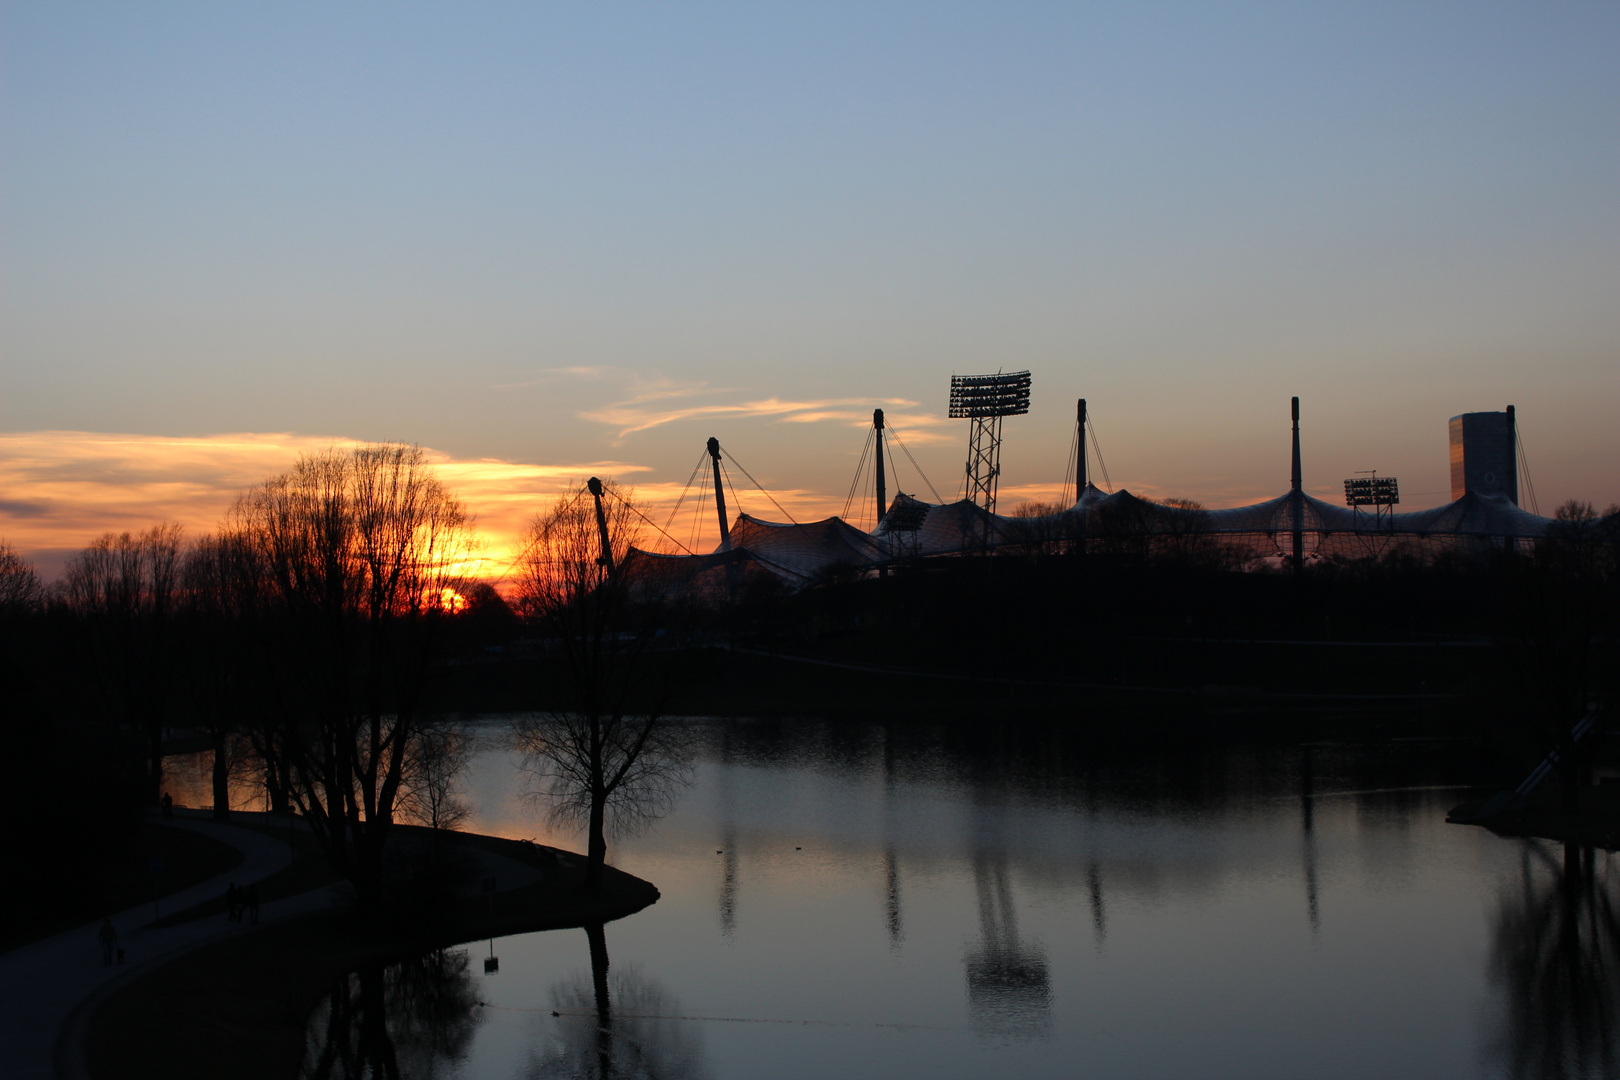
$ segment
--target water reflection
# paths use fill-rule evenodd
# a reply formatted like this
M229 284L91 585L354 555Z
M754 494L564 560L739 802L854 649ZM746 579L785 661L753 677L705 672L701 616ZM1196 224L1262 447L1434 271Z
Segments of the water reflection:
M425 1080L447 1074L467 1055L480 1021L479 997L473 983L467 951L437 950L385 968L374 964L336 980L331 992L311 1017L306 1034L306 1056L300 1075L305 1080L358 1080L370 1077Z
M977 895L980 939L964 958L970 1021L973 1029L983 1034L1035 1038L1047 1035L1051 1027L1049 974L1045 953L1038 943L1022 941L1005 856L981 851L974 859L973 870Z
M633 967L611 970L603 925L586 927L592 970L555 983L550 992L551 1009L559 1015L546 1019L531 1045L523 1076L536 1080L567 1077L594 1080L694 1080L706 1076L700 1030L695 1022L682 1016L680 1002L659 983Z
M1560 860L1555 848L1540 841L1525 841L1519 887L1504 890L1493 920L1491 977L1503 993L1503 1021L1496 1050L1501 1067L1511 1077L1608 1077L1620 1074L1620 966L1620 932L1607 873L1607 856L1572 844L1564 846Z
M1461 792L1434 788L1477 772L1443 744L1226 742L1218 725L1180 737L1109 742L1103 726L1055 722L957 725L712 720L691 722L701 781L654 833L616 847L614 864L657 883L661 902L606 931L558 931L511 938L501 978L476 981L490 1005L459 1076L752 1076L1222 1075L1285 1078L1327 1061L1339 1075L1476 1076L1517 1055L1516 1074L1537 1074L1546 1055L1620 1073L1607 1051L1565 1049L1575 1035L1547 1028L1549 1015L1598 1048L1588 1004L1538 1004L1550 994L1533 983L1569 974L1520 975L1508 955L1561 874L1539 866L1521 883L1518 842L1443 823ZM470 784L489 813L504 813L509 764L491 754ZM1523 1015L1471 1038L1481 1001L1513 1002ZM368 1021L358 984L346 982L344 1007L357 1030ZM383 1031L402 1071L401 1025L390 1015ZM1513 883L1502 914L1493 920L1496 888ZM1482 956L1503 954L1490 984ZM472 827L496 831L503 819L485 815Z
M1086 875L1088 897L1092 921L1093 939L1096 950L1100 953L1105 942L1107 933L1104 891L1100 864L1093 858L1088 864Z
M885 845L883 857L885 882L885 927L891 953L898 952L904 937L904 928L900 889L900 877L898 857L892 841Z
M1315 770L1314 747L1307 743L1302 749L1301 775L1302 859L1308 918L1313 937L1320 931L1320 911L1318 891L1318 874L1316 840L1314 830Z
M717 853L721 861L721 877L717 902L718 917L722 937L729 944L734 943L736 927L738 871L737 857L738 845L735 823L735 813L731 785L732 771L727 767L719 772L719 803L721 827L721 849ZM719 758L722 764L728 765L732 762L731 743L728 733L722 733L719 748Z

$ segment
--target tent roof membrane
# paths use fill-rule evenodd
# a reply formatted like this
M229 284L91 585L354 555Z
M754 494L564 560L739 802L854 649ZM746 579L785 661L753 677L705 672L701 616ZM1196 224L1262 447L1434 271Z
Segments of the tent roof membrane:
M626 573L638 584L703 593L722 588L736 576L770 575L793 589L805 587L835 568L868 568L899 557L958 555L983 549L987 527L991 546L1027 541L1032 535L1079 536L1265 535L1276 539L1293 531L1291 493L1247 506L1208 510L1175 507L1139 498L1125 489L1107 494L1089 483L1076 503L1056 513L1028 518L989 514L967 499L935 505L897 493L883 522L869 534L836 516L804 524L771 522L740 513L731 529L732 551L698 555L668 555L632 549L624 564ZM1374 529L1373 516L1302 494L1301 531L1321 537L1337 534L1385 536L1536 539L1545 536L1553 520L1524 511L1504 496L1468 493L1456 501L1434 508L1385 516Z

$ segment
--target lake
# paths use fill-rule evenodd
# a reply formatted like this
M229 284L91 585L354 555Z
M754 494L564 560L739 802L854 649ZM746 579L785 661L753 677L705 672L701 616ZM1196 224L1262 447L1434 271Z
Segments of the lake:
M627 1076L666 1077L1344 1077L1615 1076L1617 934L1610 857L1444 823L1471 772L1465 744L1411 740L1304 745L1286 740L1222 741L1171 733L1108 743L1036 720L983 728L854 722L689 720L696 776L676 808L645 835L610 845L610 862L659 886L660 902L593 935L574 929L502 938L352 978L351 995L316 1012L306 1075L358 1075L360 1016L386 1010L387 1041L403 1075L455 1077ZM581 836L551 832L519 796L523 779L496 717L476 724L481 746L467 777L472 829L582 849Z

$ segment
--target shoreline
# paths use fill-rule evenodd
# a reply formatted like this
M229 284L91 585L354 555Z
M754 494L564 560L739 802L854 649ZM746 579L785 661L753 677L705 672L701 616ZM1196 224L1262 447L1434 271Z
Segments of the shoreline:
M539 879L494 893L448 899L409 924L363 926L353 910L335 910L298 917L194 949L112 988L89 1003L72 1036L82 1068L69 1071L98 1080L144 1076L202 1080L228 1074L247 1080L282 1080L297 1075L305 1055L307 1019L337 981L363 966L393 963L420 953L521 933L582 927L621 919L657 902L660 892L650 883L608 866L600 894L583 891L585 857L499 837L454 833L451 842L531 865Z
M1483 827L1499 836L1541 839L1559 843L1612 850L1620 846L1620 785L1606 784L1583 789L1583 806L1579 812L1570 812L1555 803L1551 792L1538 791L1523 808L1480 817L1477 812L1487 804L1488 798L1470 800L1453 807L1445 820L1451 824Z

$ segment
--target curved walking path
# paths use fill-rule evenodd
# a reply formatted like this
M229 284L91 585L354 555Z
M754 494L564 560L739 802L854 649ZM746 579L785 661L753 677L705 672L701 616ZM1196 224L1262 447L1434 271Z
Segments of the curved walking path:
M85 1054L89 1022L97 1007L113 992L190 950L257 929L247 921L236 923L216 914L168 927L151 926L158 919L220 897L231 882L246 886L289 866L290 854L286 841L262 832L212 820L210 812L175 809L173 817L149 816L150 823L196 832L241 851L244 861L222 875L111 916L126 963L107 966L101 962L100 919L0 955L0 1075L10 1080L90 1080ZM542 877L541 870L493 852L469 848L477 873L467 892L481 891L483 879L494 879L500 893L531 884ZM330 909L346 901L345 885L333 885L260 905L260 926Z
M288 844L259 832L211 820L207 815L177 809L175 818L150 817L152 823L194 831L242 851L244 860L225 874L111 916L127 961L122 965L103 966L99 939L100 919L0 955L0 1070L6 1077L27 1080L85 1076L83 1033L95 1005L110 992L185 951L253 928L215 915L170 927L153 928L155 919L222 896L231 881L244 885L261 880L289 864ZM336 900L330 889L324 889L262 905L260 923L270 923L328 907Z

